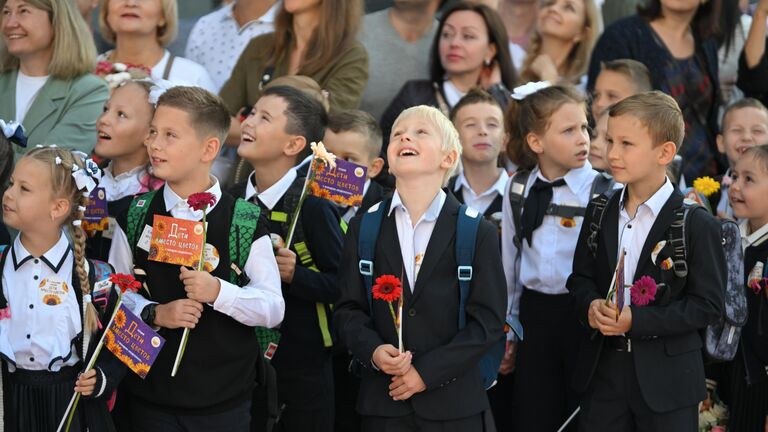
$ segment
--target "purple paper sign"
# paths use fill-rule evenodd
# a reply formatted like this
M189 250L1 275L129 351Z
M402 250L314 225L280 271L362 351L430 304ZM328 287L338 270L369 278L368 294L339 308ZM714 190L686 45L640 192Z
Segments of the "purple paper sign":
M314 177L309 185L309 193L314 196L330 200L342 206L361 206L363 197L363 191L366 179L366 167L361 166L341 159L336 159L336 168L331 169L317 160L313 162Z
M134 315L125 305L121 304L105 337L105 344L112 353L127 366L142 378L145 378L165 342L164 338L160 336L139 318Z
M83 228L88 231L103 231L107 229L109 225L108 205L104 187L97 187L90 193L87 206L84 213Z

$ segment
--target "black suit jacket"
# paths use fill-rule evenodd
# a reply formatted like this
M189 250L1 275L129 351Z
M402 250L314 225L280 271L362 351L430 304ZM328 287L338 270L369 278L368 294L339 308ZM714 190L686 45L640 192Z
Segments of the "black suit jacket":
M658 215L646 239L633 281L645 275L651 276L659 285L655 300L645 306L631 305L632 326L627 335L631 340L632 354L636 369L636 378L645 401L651 409L657 412L665 412L696 404L706 397L704 369L700 331L720 317L723 311L726 280L726 262L722 247L719 223L704 209L694 209L687 222L686 235L688 273L687 278L677 278L672 270L663 270L651 260L651 251L658 242L668 239L667 231L674 219L674 210L682 206L683 196L676 189ZM589 327L587 314L591 301L606 297L617 262L619 202L621 191L616 191L609 202L598 237L597 257L593 257L587 247L593 204L589 206L580 235L573 264L573 272L567 283L578 319L584 331L574 381L576 391L585 391L589 386L600 357L604 341L602 334ZM672 248L668 241L657 259L657 264L672 255Z
M375 204L392 195L391 189L386 188L375 181L371 181L362 201L361 206L357 209L356 215L362 214Z
M340 334L355 357L363 364L357 409L362 415L392 417L416 412L420 417L432 420L450 420L477 414L489 407L477 364L484 353L503 336L504 315L506 306L506 289L496 229L486 221L481 221L478 233L471 290L466 306L467 326L459 332L458 325L459 290L455 254L455 234L459 203L448 194L431 236L413 293L411 293L403 268L394 212L383 220L375 251L374 278L384 274L402 276L404 293L403 336L405 348L413 353L413 364L428 388L407 401L393 401L388 394L391 377L371 367L371 360L374 350L383 343L397 346L397 334L387 303L380 300L373 300L372 311L368 305L366 290L358 270L357 246L361 217L354 217L348 230L341 262L339 279L342 295L336 306L334 321Z

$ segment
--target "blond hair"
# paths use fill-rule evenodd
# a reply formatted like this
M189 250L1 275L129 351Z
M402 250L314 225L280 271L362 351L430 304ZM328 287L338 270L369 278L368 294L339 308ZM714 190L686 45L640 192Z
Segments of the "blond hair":
M683 142L685 131L685 126L682 113L676 101L670 96L658 90L636 94L616 103L609 108L609 117L615 117L626 115L634 117L647 129L655 147L668 142L674 143L679 151Z
M585 8L585 16L582 39L573 46L566 60L566 68L560 81L575 84L579 83L583 75L587 72L592 51L602 30L602 15L595 4L594 0L583 0ZM520 84L541 79L531 68L532 63L541 54L542 42L542 37L538 30L533 31L520 76Z
M74 167L81 170L84 166L84 162L69 150L56 147L42 147L33 149L22 157L38 161L48 166L51 180L51 186L53 194L56 198L63 198L69 200L70 212L63 223L69 229L73 244L76 273L82 292L83 296L90 295L92 288L89 283L86 258L85 259L86 234L82 227L73 225L74 221L83 219L84 215L83 209L87 203L86 194L78 188L72 176ZM92 334L97 330L98 318L92 301L83 306L83 325L84 339L87 333ZM61 162L57 164L57 157Z
M91 72L96 64L96 48L87 25L70 0L24 0L27 4L48 13L53 32L53 44L51 61L48 66L48 74L57 79L66 80L74 79ZM0 73L18 69L20 62L18 58L9 53L7 46L2 38L0 38ZM7 0L0 0L0 7L5 7Z
M178 8L176 0L157 0L161 2L165 24L157 28L156 36L159 44L163 47L167 47L170 43L174 41L178 33ZM110 26L108 22L108 16L109 0L99 0L99 29L102 36L106 41L112 44L116 44L116 34Z
M443 153L457 152L457 157L453 164L447 171L444 176L442 186L444 187L448 181L456 172L462 153L462 149L458 133L453 124L440 110L434 107L425 105L419 105L407 109L401 112L394 122L392 128L393 132L399 122L407 118L415 116L420 117L431 123L438 131L441 142L441 149Z

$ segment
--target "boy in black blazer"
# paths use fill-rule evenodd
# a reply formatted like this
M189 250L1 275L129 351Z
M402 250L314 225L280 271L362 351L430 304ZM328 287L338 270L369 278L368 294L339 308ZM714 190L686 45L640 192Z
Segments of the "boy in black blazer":
M709 213L698 208L691 210L686 225L687 276L677 275L673 266L673 249L668 232L678 210L683 204L683 197L666 176L667 165L672 161L683 138L684 126L681 112L672 98L657 91L633 95L610 108L607 138L609 164L616 181L626 186L608 199L602 222L595 219L595 200L590 204L580 235L571 275L567 284L584 331L574 384L584 394L579 421L580 430L643 431L695 431L697 427L697 405L706 395L700 331L721 317L726 279L726 262L721 244L719 224ZM623 291L625 304L617 318L617 296L612 296L610 306L605 303L621 253L624 260L624 270L616 279L616 286ZM638 291L642 285L657 285L656 293ZM591 238L593 224L599 228Z
M466 327L458 329L459 287L455 254L455 234L460 203L441 189L456 166L461 152L457 134L450 121L433 107L419 106L404 111L395 123L387 155L397 186L392 199L374 206L370 211L375 211L380 204L386 206L374 254L373 278L389 274L402 280L403 294L402 333L404 352L399 352L397 331L386 302L375 299L369 308L366 288L358 267L359 217L353 219L347 234L340 272L341 295L334 317L342 338L361 365L361 385L356 409L363 417L363 431L443 431L470 432L483 430L483 412L488 409L488 401L477 364L485 352L502 337L506 302L504 276L499 251L497 230L489 223L482 220L477 236L470 293L466 303Z
M275 86L264 90L249 116L242 124L242 138L237 153L255 168L245 183L233 186L232 193L256 203L267 217L281 279L286 315L280 326L280 339L271 362L277 374L278 401L281 411L277 429L283 432L333 432L334 403L331 352L332 340L331 305L338 299L339 291L336 276L342 244L342 236L338 213L332 202L308 195L302 204L300 197L305 181L293 166L309 154L310 143L321 141L327 124L327 116L321 103L293 87ZM290 248L286 247L290 221L301 203L300 215Z

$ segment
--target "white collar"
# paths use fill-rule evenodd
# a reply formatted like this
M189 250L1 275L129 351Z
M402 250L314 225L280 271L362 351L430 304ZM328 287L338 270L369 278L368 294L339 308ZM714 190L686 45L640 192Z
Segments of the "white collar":
M67 238L62 230L59 239L55 245L38 258L42 261L54 272L58 273L65 261L71 248ZM36 258L29 253L24 247L20 239L20 233L16 238L11 249L11 256L15 271L27 262Z
M504 196L506 186L509 176L505 169L499 168L499 176L495 183L487 190L479 194L475 194L479 197L485 196L495 192L502 196ZM463 187L468 189L474 192L474 191L469 184L463 172L458 174L458 176L454 188L454 192L458 192Z
M163 196L166 208L166 211L170 212L174 208L179 206L188 208L186 199L182 198L172 190L166 182L163 188ZM213 176L209 177L213 181L213 185L205 191L214 195L216 199L216 202L206 210L206 214L210 213L216 206L220 200L222 195L220 184L217 178Z
M742 239L742 243L745 247L758 246L767 240L768 240L768 223L753 233L749 234L749 224L748 220L743 220L739 225L740 230Z
M446 194L441 188L419 221L435 221L439 215L446 199ZM387 216L391 215L392 211L397 208L400 208L407 212L408 210L402 201L398 191L396 189L391 202L391 206Z
M111 162L103 170L103 178L109 178L117 182L123 181L128 178L133 177L137 177L146 170L146 165L141 165L136 167L128 171L116 176L114 176L112 172L113 166L113 162L109 161Z
M242 26L239 27L238 31L242 30L253 24L259 23L259 24L263 23L270 24L274 23L277 14L282 6L280 1L276 1L270 9L261 16L246 23ZM233 14L233 8L236 2L235 0L229 4L222 7L219 11L221 14L221 21L226 21L231 20L237 22Z
M674 188L669 178L667 176L663 185L647 200L641 204L646 206L650 209L654 216L658 216L661 210L668 200L674 191ZM624 202L627 191L627 187L623 188L620 203L620 208L624 208Z
M251 173L246 182L245 200L250 200L255 196L257 196L260 202L271 210L289 189L297 177L297 173L295 169L289 169L283 177L274 184L262 192L259 192L254 185L253 179L255 174L255 171Z
M572 192L577 196L586 184L591 184L594 179L595 172L592 168L591 164L587 161L586 161L583 167L569 170L563 178L566 184ZM545 182L552 182L558 179L549 180L542 175L538 165L534 169L535 176Z

